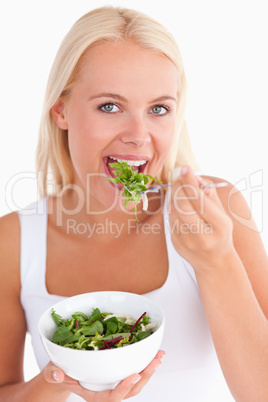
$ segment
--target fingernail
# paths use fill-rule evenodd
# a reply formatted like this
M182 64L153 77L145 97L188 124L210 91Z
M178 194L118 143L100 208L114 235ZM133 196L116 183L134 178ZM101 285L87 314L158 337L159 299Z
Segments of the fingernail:
M131 384L135 384L142 378L140 377L142 376L138 375L134 377L131 382L133 383Z
M188 172L188 167L187 166L183 166L181 169L180 174L183 176L187 174Z
M52 375L54 379L54 380L58 382L59 380L59 376L58 371L54 371L52 374Z

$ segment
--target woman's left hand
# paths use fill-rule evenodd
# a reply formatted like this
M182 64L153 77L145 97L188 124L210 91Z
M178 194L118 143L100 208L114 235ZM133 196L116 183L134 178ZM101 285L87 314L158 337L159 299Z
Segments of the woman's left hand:
M235 253L232 236L233 224L231 219L227 214L219 198L215 188L204 190L203 185L212 183L195 175L190 167L184 166L181 170L181 174L179 178L172 187L170 202L170 225L172 242L178 253L190 263L196 271L209 268L214 265L215 262L220 260L230 253Z

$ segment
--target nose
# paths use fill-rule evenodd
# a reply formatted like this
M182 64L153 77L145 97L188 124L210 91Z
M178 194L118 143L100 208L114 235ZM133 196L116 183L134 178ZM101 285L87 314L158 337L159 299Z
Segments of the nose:
M150 143L151 141L151 136L147 127L146 123L142 117L134 117L129 119L125 128L121 133L120 136L120 140L125 144L127 144L138 147L142 147Z

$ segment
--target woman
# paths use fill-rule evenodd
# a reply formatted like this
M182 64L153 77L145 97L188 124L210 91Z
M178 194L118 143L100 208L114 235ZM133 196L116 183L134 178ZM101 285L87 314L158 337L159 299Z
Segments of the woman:
M1 318L16 324L16 330L8 334L1 330L2 356L0 374L1 382L0 397L2 401L15 400L53 401L76 400L80 394L87 401L117 401L133 396L138 401L182 400L186 402L218 400L219 391L216 387L221 378L220 365L233 397L242 401L264 401L268 394L266 375L268 364L267 329L268 300L266 289L268 285L267 257L257 231L239 224L232 216L246 216L249 210L241 195L233 190L231 184L226 188L205 190L204 185L221 179L195 176L193 169L197 169L191 150L184 121L186 85L182 61L176 43L167 30L147 16L132 10L105 7L93 11L81 18L72 28L61 45L50 74L42 117L37 155L37 168L40 185L41 200L18 214L13 213L1 219ZM166 331L163 343L166 356L162 367L152 376L163 355L162 350L144 372L123 381L115 390L96 393L85 390L48 361L37 332L37 322L43 311L60 299L80 293L101 290L118 290L144 294L163 306L166 316ZM118 188L106 179L114 175L109 163L115 160L135 164L140 171L167 182L174 181L171 192L150 196L147 212L138 204L138 223L133 213L133 204L125 205ZM27 383L23 383L22 366L24 341L26 329L31 333L33 346L41 373ZM182 167L177 178L174 167Z

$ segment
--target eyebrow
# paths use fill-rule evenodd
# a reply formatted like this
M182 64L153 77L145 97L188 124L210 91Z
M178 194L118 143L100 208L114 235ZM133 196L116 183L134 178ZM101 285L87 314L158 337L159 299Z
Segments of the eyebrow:
M164 96L161 96L157 98L156 98L151 101L152 103L161 101L170 100L177 102L177 99L171 96L167 95L162 95Z
M127 99L121 95L113 93L100 93L90 97L89 100L92 100L98 98L104 97L108 97L120 100L124 102L127 102ZM151 101L152 103L161 101L170 100L177 102L177 99L171 96L167 95L163 95L154 99Z

